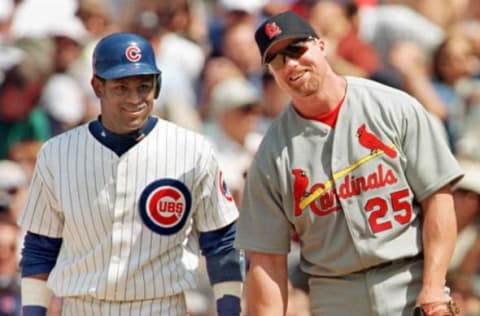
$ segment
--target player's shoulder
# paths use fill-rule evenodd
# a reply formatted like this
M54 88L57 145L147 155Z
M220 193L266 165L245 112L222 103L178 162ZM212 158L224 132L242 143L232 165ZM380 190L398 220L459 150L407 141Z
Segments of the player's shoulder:
M288 146L294 136L300 134L303 127L301 124L298 124L298 117L294 109L292 104L289 104L270 124L266 131L263 133L256 150L256 159L260 162L266 162L269 158L267 157L278 157Z
M201 134L200 132L183 126L178 124L178 123L163 119L155 116L158 120L156 126L156 131L163 134L166 133L170 133L176 136L181 135L184 137L191 138L202 139L206 139L205 135Z
M359 100L362 100L364 105L370 107L380 107L385 110L389 108L393 109L408 108L420 108L422 107L416 98L401 89L395 88L376 81L364 78L347 76L346 78L347 82L347 95L354 103L358 103Z
M60 143L68 139L72 139L72 137L76 138L80 137L84 137L88 135L88 123L85 123L62 132L50 138L46 141L44 143L42 147L47 147Z
M377 94L378 95L383 95L391 97L406 98L412 98L409 94L404 91L394 87L389 86L374 80L358 77L346 76L348 87L349 92Z
M159 137L165 138L168 140L174 140L177 142L184 142L190 144L196 144L197 148L201 148L205 150L209 150L212 145L211 141L203 134L198 131L187 128L173 122L156 117L159 119L154 129ZM191 150L192 148L186 149Z
M83 137L88 137L88 129L87 124L83 124L76 127L74 127L52 137L45 141L40 148L38 156L40 159L43 155L48 160L62 152L62 150L66 150L67 146L64 145L74 142L79 139L83 139Z

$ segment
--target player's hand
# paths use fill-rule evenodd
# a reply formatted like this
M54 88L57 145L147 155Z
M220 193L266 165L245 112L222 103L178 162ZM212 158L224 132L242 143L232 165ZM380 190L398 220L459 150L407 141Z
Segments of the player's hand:
M423 287L417 297L416 302L416 306L421 306L421 305L433 302L447 302L451 300L451 298L449 294L448 290L449 289L442 286L437 286L439 287Z

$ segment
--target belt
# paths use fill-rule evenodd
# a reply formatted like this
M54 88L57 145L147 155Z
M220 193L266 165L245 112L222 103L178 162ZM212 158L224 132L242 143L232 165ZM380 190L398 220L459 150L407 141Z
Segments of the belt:
M366 272L375 269L379 269L387 267L396 264L407 263L421 259L423 259L423 253L420 253L412 257L406 257L384 262L377 265L371 266L362 270L358 271L359 272Z

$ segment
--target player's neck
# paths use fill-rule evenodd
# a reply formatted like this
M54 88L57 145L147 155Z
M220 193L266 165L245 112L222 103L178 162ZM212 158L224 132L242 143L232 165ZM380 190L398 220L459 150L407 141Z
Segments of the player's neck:
M120 156L127 151L137 143L143 139L155 126L158 119L154 117L150 116L146 125L142 129L131 134L116 134L109 131L103 126L101 122L100 117L96 120L90 122L89 126L89 130L96 139L105 146L109 148Z
M346 94L347 84L345 78L336 75L333 80L325 81L321 88L316 93L306 97L292 97L292 102L296 110L304 117L317 117L328 113L335 109Z

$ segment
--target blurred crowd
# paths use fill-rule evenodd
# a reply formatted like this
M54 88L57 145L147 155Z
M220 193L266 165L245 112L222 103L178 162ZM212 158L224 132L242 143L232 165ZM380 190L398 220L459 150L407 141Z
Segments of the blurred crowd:
M237 203L241 203L242 189L247 168L269 124L289 104L288 96L281 91L260 60L253 36L255 28L267 16L291 9L306 18L326 43L328 59L337 73L369 78L403 90L416 97L437 120L438 128L465 169L465 178L454 188L459 236L447 281L465 316L480 315L480 0L160 0L0 0L0 315L19 315L19 281L18 268L22 234L14 223L23 203L39 149L47 139L90 120L99 115L99 105L90 86L92 49L99 38L112 32L127 31L142 34L152 43L162 75L162 90L154 106L155 115L206 135L216 147L226 181ZM301 274L296 268L296 241L292 238L291 289L288 315L308 315L307 287ZM188 297L192 315L213 315L210 290L206 276L203 288Z

